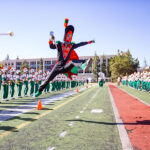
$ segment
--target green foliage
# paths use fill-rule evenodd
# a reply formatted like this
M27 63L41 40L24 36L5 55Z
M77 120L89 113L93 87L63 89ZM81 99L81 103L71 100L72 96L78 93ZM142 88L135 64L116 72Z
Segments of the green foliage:
M43 72L43 59L41 57L39 64L39 70L42 70Z
M111 77L110 66L109 65L110 59L108 59L107 72L106 77Z
M146 58L144 58L144 66L142 67L146 68L148 66L147 63Z
M95 55L93 59L92 72L94 76L95 81L98 82L98 74L100 71L100 60L95 51Z
M25 60L24 60L21 67L21 74L23 74L23 69L25 68L29 69L29 65L27 61Z
M101 65L101 70L105 75L106 76L107 69L106 66L106 58L104 54L102 57L102 59L103 61Z
M138 59L134 59L131 54L129 50L126 52L122 52L121 50L121 53L118 49L118 54L114 56L114 57L110 59L109 66L110 66L109 69L110 73L111 71L111 75L112 81L115 81L119 76L122 77L126 75L128 75L136 71L137 71L138 65L139 67L139 63Z

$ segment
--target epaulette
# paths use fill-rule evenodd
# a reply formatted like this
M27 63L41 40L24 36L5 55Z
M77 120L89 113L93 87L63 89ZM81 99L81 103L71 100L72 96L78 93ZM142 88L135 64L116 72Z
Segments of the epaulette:
M60 41L55 41L56 44L60 43Z
M75 42L71 42L71 44L75 44Z

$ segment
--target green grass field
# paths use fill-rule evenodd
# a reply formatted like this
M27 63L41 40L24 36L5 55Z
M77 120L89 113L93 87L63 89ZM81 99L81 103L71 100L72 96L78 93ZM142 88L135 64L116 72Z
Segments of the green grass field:
M140 91L130 88L131 87L120 85L122 86L118 87L124 90L130 94L131 94L136 97L148 103L149 105L150 103L150 93L145 91Z
M81 92L50 104L44 106L45 110L34 110L25 114L19 116L4 122L0 123L0 135L4 134L8 131L12 131L11 133L1 138L0 139L0 150L45 150L51 147L55 147L55 149L62 150L118 150L122 149L117 127L114 116L108 92L107 86L100 88L97 86L93 86L93 87ZM93 109L102 109L104 112L95 114L90 112ZM17 128L20 124L24 124L28 122L28 125ZM63 137L58 136L62 133L66 133L67 134ZM72 126L68 126L71 122ZM42 114L47 113L46 116ZM76 118L77 115L80 118Z

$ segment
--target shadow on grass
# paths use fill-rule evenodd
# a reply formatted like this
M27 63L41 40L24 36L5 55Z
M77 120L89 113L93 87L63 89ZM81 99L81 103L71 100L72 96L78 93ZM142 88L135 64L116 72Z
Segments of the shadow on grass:
M16 120L17 118L17 120L30 121L34 121L38 119L28 118L24 118L17 116L12 118L11 118L5 121Z
M91 121L79 119L74 119L76 120L64 120L67 121L72 121L79 122L92 123L106 125L150 125L150 120L146 120L138 121L138 119L135 123L133 122L134 123L130 122L121 123L107 122L103 122Z
M23 114L32 114L39 115L39 113L33 112L27 112Z
M44 108L41 110L52 110L54 109Z
M15 105L11 106L0 106L0 108L17 108L18 106L19 105Z
M20 105L27 104L29 102L30 104L29 100L28 102L20 102L16 103L18 102L14 103L16 102L13 103L1 103L6 105L7 104L7 105L14 104L16 104ZM1 106L0 105L0 107L1 107Z
M17 128L9 126L0 126L0 130L7 131L19 132L17 130Z
M33 101L33 99L31 100L24 100L12 101L2 102L1 105L4 104L23 104L35 102L35 98Z
M20 107L17 105L13 106L0 106L0 108L14 108L14 112L16 108L17 109L21 109L19 110L24 109L34 109L35 107L28 106L24 106ZM2 110L6 110L8 109L4 109ZM8 111L10 111L9 109ZM12 111L13 111L13 110L12 109Z
M54 104L48 103L50 104L45 104L48 105L56 105L53 103Z

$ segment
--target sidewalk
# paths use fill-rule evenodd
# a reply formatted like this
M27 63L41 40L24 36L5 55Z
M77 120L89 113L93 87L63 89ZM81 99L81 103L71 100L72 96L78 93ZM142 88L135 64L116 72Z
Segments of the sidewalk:
M150 107L142 103L135 98L131 96L125 92L121 90L113 85L109 85L110 90L114 99L119 113L121 118L122 119L131 142L134 149L136 149L149 150L150 144L150 122L149 115L150 117Z

